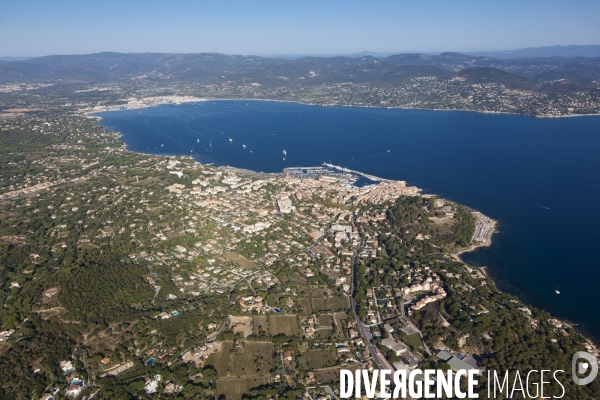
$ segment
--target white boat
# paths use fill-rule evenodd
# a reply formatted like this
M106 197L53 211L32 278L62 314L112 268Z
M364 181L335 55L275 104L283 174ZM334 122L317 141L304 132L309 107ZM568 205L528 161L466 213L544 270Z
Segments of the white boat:
M230 137L229 142L232 142L232 139Z
M201 140L197 139L197 143L201 142L199 141Z
M209 147L212 147L212 141L209 142Z
M558 286L555 290L555 292L558 296L560 294L560 290L559 292L558 288L559 290Z
M164 147L164 144L161 144L161 147Z
M286 150L283 150L283 155L287 155L287 154Z
M244 144L242 145L245 150L246 146L246 145Z

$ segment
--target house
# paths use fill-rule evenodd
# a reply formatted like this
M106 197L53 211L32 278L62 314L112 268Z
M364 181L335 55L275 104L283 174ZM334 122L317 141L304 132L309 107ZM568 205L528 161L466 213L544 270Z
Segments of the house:
M59 363L60 367L63 372L63 373L68 374L74 371L74 368L72 363L70 360L66 360Z
M85 385L84 381L78 378L74 378L71 383L67 386L66 391L66 395L70 397L74 397L78 396L83 389Z
M386 338L381 341L382 345L390 349L391 350L398 356L408 351L408 347L402 343L392 338Z
M404 355L401 359L402 362L411 370L413 370L419 366L419 364L417 360L413 357L406 357L406 355Z
M479 368L477 360L471 355L467 355L462 361L470 365L474 368Z
M305 337L309 339L314 338L315 331L316 330L310 327L306 327L308 328L305 328Z
M454 356L449 360L447 362L454 371L476 369L478 367L474 367L468 363L455 356Z
M407 372L408 374L410 371L410 367L401 361L398 361L393 363L393 368L394 366L395 370L403 370Z
M157 317L160 317L162 319L166 319L170 318L170 314L164 311L160 313Z
M8 340L9 337L14 333L14 329L9 329L11 330L7 330L0 332L0 342L2 342Z
M384 330L389 333L390 333L394 332L394 328L388 324L386 324L388 323L384 324Z
M449 352L445 351L439 351L441 352L437 353L436 357L440 359L441 360L446 361L453 357L452 356Z
M288 361L292 361L293 359L293 352L289 350L286 350L284 354L285 359Z

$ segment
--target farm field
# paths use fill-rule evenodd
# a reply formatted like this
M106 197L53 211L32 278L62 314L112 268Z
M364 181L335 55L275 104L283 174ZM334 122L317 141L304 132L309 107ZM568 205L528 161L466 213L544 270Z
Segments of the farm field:
M254 376L237 377L219 378L216 383L216 398L224 398L228 400L237 400L241 399L243 395L251 392L251 389L256 388L262 385L269 383L269 378L265 376L252 375Z
M233 346L233 341L226 341L222 343L220 351L210 354L204 363L204 366L211 365L215 368L220 376L225 376L229 367L231 350Z
M297 336L300 332L298 325L298 321L297 316L293 315L270 315L269 318L269 336L276 336L282 334L288 336Z
M232 358L231 367L232 375L240 376L260 374L261 375L268 375L271 368L274 364L273 353L274 355L274 345L270 342L258 342L246 341L241 349L237 349Z

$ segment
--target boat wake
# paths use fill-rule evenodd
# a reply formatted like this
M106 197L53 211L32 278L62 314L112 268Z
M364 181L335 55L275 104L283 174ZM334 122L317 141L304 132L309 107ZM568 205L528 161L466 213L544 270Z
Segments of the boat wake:
M532 206L548 210L550 210L550 207L542 206L540 205L530 204L528 205Z

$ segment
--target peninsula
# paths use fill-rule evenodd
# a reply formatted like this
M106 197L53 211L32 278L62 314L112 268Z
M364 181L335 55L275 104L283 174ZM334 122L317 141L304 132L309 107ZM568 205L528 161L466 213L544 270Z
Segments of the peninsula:
M494 221L455 202L422 193L417 187L368 175L370 185L355 187L358 172L329 165L292 169L280 174L261 174L201 164L188 157L166 157L128 152L116 133L107 131L92 119L67 107L33 112L0 121L0 274L3 287L0 340L0 398L47 398L54 396L113 398L150 398L177 394L186 398L284 398L338 396L340 369L485 369L502 371L564 369L575 351L584 350L599 356L594 344L569 324L500 291L484 273L456 259L452 255L490 241ZM562 382L570 398L592 398L599 385L576 386L566 373ZM549 385L549 393L560 393L561 387Z

